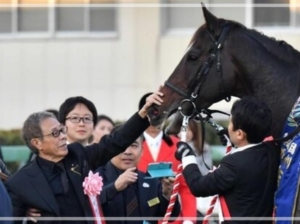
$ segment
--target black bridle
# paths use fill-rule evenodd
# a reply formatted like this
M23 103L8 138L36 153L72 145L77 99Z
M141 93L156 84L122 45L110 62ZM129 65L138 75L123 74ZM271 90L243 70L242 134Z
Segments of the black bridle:
M203 149L205 136L205 132L204 123L206 122L210 124L218 131L222 130L223 128L215 123L210 119L212 118L211 114L216 112L228 115L228 114L221 111L214 110L210 110L206 108L201 108L201 111L197 109L195 102L200 93L202 85L205 81L208 74L217 57L217 70L221 85L221 89L222 93L226 94L224 86L220 53L227 35L233 25L228 25L222 28L220 37L216 40L207 29L207 31L210 37L214 44L214 48L211 54L209 55L208 60L203 63L196 71L195 80L193 84L191 89L193 90L190 95L186 92L166 80L165 85L177 93L185 98L181 102L178 108L178 112L179 111L183 117L183 121L182 128L185 129L187 128L189 119L192 118L197 122L201 123L202 142L201 144ZM210 169L205 162L202 154L202 159L204 164L208 170ZM188 104L187 111L183 111L184 104ZM230 95L224 98L227 102L231 99ZM205 116L201 115L204 114Z
M191 95L177 87L168 81L165 82L165 86L167 86L180 95L184 97L193 103L197 98L200 94L201 88L216 58L217 58L217 70L221 83L221 91L225 94L224 82L223 81L222 67L220 55L220 52L222 48L227 35L232 26L233 25L229 25L224 27L223 28L220 36L217 41L211 34L207 29L207 31L214 44L214 48L207 61L204 62L203 65L198 68L196 72L196 77L193 85L192 86L193 91L192 91ZM231 97L232 96L226 96L224 99L228 102L230 101Z

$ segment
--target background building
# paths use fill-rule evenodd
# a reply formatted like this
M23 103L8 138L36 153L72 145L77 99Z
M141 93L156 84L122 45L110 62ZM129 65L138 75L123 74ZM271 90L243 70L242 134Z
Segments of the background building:
M109 0L0 0L0 129L19 128L30 113L50 108L57 108L68 97L78 95L86 97L94 102L99 112L110 115L114 119L123 120L129 117L137 108L139 98L145 93L154 90L167 79L183 55L194 32L204 21L201 8L198 0L121 0L117 1ZM255 28L270 36L284 40L295 48L300 49L299 33L300 19L300 0L202 0L216 16L238 21L250 28ZM228 110L230 104L221 103L215 106L220 109ZM261 7L255 7L257 3L268 4Z

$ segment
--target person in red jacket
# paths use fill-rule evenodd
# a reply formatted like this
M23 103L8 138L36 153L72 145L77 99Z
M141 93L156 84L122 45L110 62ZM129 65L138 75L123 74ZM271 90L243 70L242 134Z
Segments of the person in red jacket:
M153 126L149 126L144 133L145 140L143 143L143 154L138 165L138 169L141 171L146 172L149 163L160 162L172 162L172 168L175 173L180 162L173 156L177 150L176 145L179 140L177 137L165 135L162 130L160 130ZM172 223L176 224L190 224L195 223L197 214L196 202L196 198L192 194L189 189L183 177L181 175L180 180L179 193L179 197L181 204L182 209L181 214L175 222ZM139 108L142 108L144 105L148 96L153 93L148 93L143 96L140 100L139 104Z

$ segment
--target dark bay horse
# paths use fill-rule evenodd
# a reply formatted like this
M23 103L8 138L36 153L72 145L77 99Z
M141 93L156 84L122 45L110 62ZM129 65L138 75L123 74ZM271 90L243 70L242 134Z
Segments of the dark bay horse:
M283 41L277 41L262 34L254 30L247 29L246 27L236 22L217 18L213 15L203 6L203 12L206 23L199 28L194 35L187 51L161 90L164 94L164 102L162 106L154 108L149 114L152 125L160 126L166 118L176 110L183 99L191 99L196 106L198 111L207 108L215 103L231 96L235 96L241 98L247 96L252 96L265 102L272 111L273 123L271 134L276 138L280 138L288 116L294 104L300 95L300 53ZM167 129L169 133L178 133L180 129L182 121L182 117L177 110L175 117ZM298 193L295 216L300 218L300 198ZM186 103L185 108L191 105Z
M197 95L194 101L199 111L229 96L235 96L241 98L245 96L253 96L265 102L273 112L273 124L272 133L274 137L280 137L284 124L293 105L300 94L300 53L283 41L277 41L262 34L254 30L247 29L246 27L236 22L217 18L212 14L203 6L203 12L206 23L199 28L194 35L187 51L161 90L164 94L164 104L156 109L155 113L149 114L152 124L158 126L176 109L181 101L185 98L190 98L191 94ZM181 125L182 116L177 112L175 118L171 123L168 129L169 134L178 132Z

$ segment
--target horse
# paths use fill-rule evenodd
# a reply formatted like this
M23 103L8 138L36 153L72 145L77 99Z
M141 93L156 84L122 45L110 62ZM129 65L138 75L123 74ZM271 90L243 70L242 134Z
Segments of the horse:
M284 41L278 41L263 34L255 30L246 28L245 26L237 22L218 18L206 9L203 4L202 9L205 19L205 23L197 29L189 44L188 49L175 69L169 77L160 91L164 94L163 98L164 102L161 106L155 106L149 113L149 117L152 125L157 126L161 126L168 116L175 113L174 119L172 120L167 129L168 133L179 133L183 118L177 109L183 99L188 99L192 101L198 111L205 109L215 103L224 99L228 100L231 95L240 98L250 96L259 99L265 103L271 109L273 122L271 130L272 136L276 138L280 137L286 121L289 114L300 94L300 53ZM296 216L300 217L300 206L298 206ZM189 109L190 104L182 105L185 109Z

